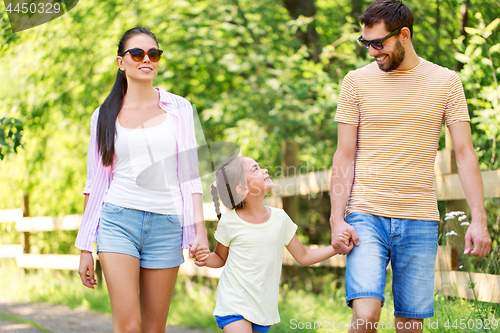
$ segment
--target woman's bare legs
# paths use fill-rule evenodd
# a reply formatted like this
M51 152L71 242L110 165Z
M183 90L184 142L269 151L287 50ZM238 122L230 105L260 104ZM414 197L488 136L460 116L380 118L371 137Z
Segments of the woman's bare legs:
M142 333L164 333L168 314L177 276L179 267L164 269L150 269L140 268L140 297L142 320Z
M138 258L125 254L105 252L99 252L99 259L101 263L109 294L111 303L113 326L113 332L118 333L141 333L141 318L139 290L140 262Z

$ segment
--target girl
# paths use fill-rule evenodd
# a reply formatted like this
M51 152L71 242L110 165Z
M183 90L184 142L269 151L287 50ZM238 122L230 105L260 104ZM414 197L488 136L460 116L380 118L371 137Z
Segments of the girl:
M212 193L219 221L215 236L217 243L216 250L212 253L206 248L198 247L195 256L195 263L199 266L205 266L216 268L226 265L218 285L214 315L220 328L226 333L268 332L270 326L280 321L278 310L279 282L283 257L284 245L299 264L306 266L322 261L336 254L331 246L306 250L295 234L297 226L282 209L264 206L263 198L274 186L266 169L261 169L255 161L248 157L238 157L228 162L216 171L216 186L212 185ZM221 216L217 192L224 204L233 209ZM350 233L338 235L347 245L350 241Z
M109 291L115 332L164 332L169 308L179 266L183 261L182 248L192 241L191 256L198 246L208 246L201 201L202 187L198 174L192 105L185 99L167 92L160 88L153 88L152 83L157 74L161 51L155 36L146 28L133 28L124 33L118 45L118 55L115 60L119 68L115 84L109 96L91 117L91 136L88 150L87 169L88 176L84 190L85 198L83 218L76 241L76 247L81 249L79 274L84 285L93 289L97 282L94 277L92 243L97 240L97 250Z

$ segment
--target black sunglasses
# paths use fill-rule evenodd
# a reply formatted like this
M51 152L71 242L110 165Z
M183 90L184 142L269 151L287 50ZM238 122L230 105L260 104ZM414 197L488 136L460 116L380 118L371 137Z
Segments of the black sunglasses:
M400 32L403 27L402 27L395 30L386 36L380 39L371 40L367 40L363 39L363 36L360 36L358 39L359 42L364 48L369 49L370 45L375 49L378 50L382 50L384 46L383 47L383 42L389 38L395 35Z
M142 49L138 48L133 48L126 51L122 54L120 56L124 57L127 52L130 53L132 60L136 62L141 62L144 58L146 54L148 55L149 59L153 62L157 62L160 60L162 52L164 51L154 48L149 49L147 52Z

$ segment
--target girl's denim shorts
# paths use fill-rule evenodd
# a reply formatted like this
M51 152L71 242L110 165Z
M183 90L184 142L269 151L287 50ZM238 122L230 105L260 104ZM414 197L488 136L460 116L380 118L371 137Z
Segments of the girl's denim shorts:
M97 252L110 252L130 255L139 259L141 267L149 269L162 269L176 267L184 262L182 251L182 235L183 215L176 215L158 214L124 207L105 202L102 207L97 236Z

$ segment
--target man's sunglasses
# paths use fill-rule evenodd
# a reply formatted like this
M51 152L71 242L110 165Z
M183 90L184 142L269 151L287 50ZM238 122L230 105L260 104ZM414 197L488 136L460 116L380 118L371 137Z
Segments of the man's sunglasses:
M384 37L380 39L371 40L367 40L363 39L363 36L360 36L358 39L359 42L364 48L369 49L370 45L375 49L378 50L382 50L384 46L383 47L383 42L389 38L395 35L400 32L403 27L400 28L395 30L389 34Z
M142 49L138 48L133 48L126 51L122 54L119 56L125 56L126 52L130 53L132 60L136 62L141 62L144 58L146 54L147 54L151 62L157 62L160 60L162 52L164 51L154 48L149 49L147 52Z

